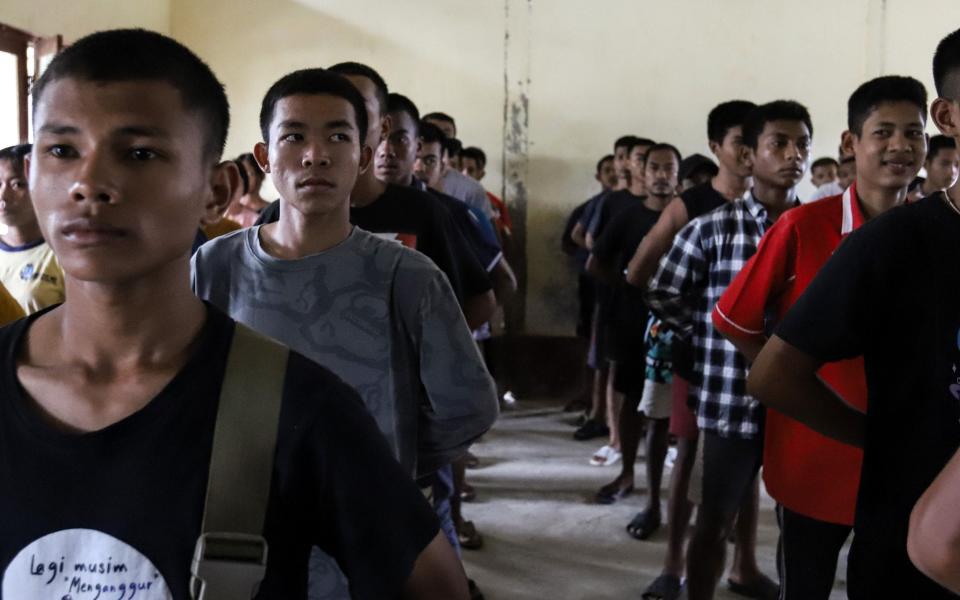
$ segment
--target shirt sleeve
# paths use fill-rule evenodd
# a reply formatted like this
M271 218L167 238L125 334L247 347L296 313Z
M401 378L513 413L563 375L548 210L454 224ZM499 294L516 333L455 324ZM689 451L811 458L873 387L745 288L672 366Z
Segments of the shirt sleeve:
M787 219L781 218L766 233L754 254L722 295L712 314L712 321L717 330L728 338L764 340L766 335L765 316L772 300L781 294L788 286L795 271L794 265L797 243L796 229Z
M596 210L596 208L603 196L597 196L589 200L578 220L578 222L583 228L585 232L589 230L590 225Z
M602 216L605 210L608 196L604 195L598 199L595 207L588 223L586 232L595 237L598 235L601 224Z
M892 287L902 287L909 278L909 268L902 264L905 256L910 256L909 243L901 243L906 237L909 224L886 215L864 225L854 232L843 242L781 321L775 332L778 337L811 356L825 362L833 362L862 355L869 342L872 320L883 317L885 305L894 300ZM887 281L897 281L895 286L883 285Z
M428 403L421 407L418 441L418 475L429 474L459 458L472 442L488 431L497 418L499 408L495 387L482 358L443 274L437 271L426 285L417 310L418 327L411 328L416 334L415 343L419 351L420 380L425 389Z
M459 280L462 299L485 293L492 289L492 284L486 270L462 235L458 231L452 217L446 209L441 207L442 221L440 227L445 238L446 246L452 257L455 271Z
M692 335L696 305L706 288L708 264L703 246L702 220L696 219L683 228L676 236L672 246L662 259L657 272L651 280L645 295L645 299L650 310L659 318L670 325L681 337L688 339Z
M4 286L0 285L0 326L13 322L25 316L25 312L20 305L7 290Z

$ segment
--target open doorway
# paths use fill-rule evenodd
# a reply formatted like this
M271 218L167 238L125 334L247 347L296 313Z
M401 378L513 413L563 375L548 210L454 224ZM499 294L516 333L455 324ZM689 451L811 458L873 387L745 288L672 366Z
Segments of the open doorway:
M60 51L63 45L61 36L41 37L0 23L0 148L30 141L32 134L30 124L31 111L29 89L32 82L43 70L56 53Z

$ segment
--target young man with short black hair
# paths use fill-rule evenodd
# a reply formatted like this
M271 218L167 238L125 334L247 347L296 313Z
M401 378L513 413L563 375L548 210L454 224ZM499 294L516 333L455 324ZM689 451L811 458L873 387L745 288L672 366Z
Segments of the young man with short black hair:
M960 175L960 152L954 139L943 135L936 135L930 138L928 152L924 165L926 177L922 187L922 197L930 196L938 192L945 191L954 186Z
M455 139L457 136L456 124L454 118L447 114L442 112L431 112L421 117L422 120L432 124L440 129L446 137Z
M616 373L618 361L627 361L633 358L631 350L636 332L623 331L615 321L613 308L616 302L616 291L610 288L602 278L597 278L598 296L598 306L596 322L598 359L608 362L606 394L606 426L609 430L608 442L593 454L589 462L596 466L609 466L617 464L621 459L619 429L620 413L623 397ZM654 141L643 138L633 138L627 153L631 176L629 188L612 192L603 199L603 205L598 210L587 232L588 245L592 248L595 240L621 211L646 200L645 158L647 149L655 145ZM578 432L594 424L588 421ZM642 332L639 338L642 344Z
M656 365L648 365L648 346L645 339L649 330L659 328L658 323L651 324L640 290L624 282L624 269L643 237L656 222L662 209L675 197L681 158L679 151L670 144L658 143L647 151L644 163L646 197L640 202L627 207L615 216L598 240L587 264L588 271L610 285L613 293L611 301L612 322L622 340L616 371L616 385L625 397L617 424L623 460L619 476L597 492L596 501L608 505L633 492L634 484L634 465L639 444L640 410L647 421L646 453L647 471L647 505L643 512L645 516L635 536L645 540L660 527L660 486L668 442L668 430L671 408L668 382L647 380L647 371L661 369Z
M628 266L627 282L642 289L654 273L661 258L670 248L677 232L691 220L742 196L750 185L750 169L741 150L743 143L742 127L747 115L756 105L748 101L734 100L719 104L709 112L706 129L709 146L717 160L718 172L710 181L685 191L664 209L657 223L643 239ZM668 505L668 542L663 571L647 588L649 597L679 593L685 562L684 544L693 508L687 492L693 466L699 432L691 405L696 402L698 378L693 371L693 353L688 341L675 334L672 341L672 410L669 432L676 437L678 453L671 478ZM737 523L737 544L732 573L739 580L751 579L758 571L751 542L755 537L757 508L755 501L748 501ZM634 524L646 521L642 512L628 524L628 531L635 530Z
M469 326L475 328L488 321L497 306L491 283L484 270L458 231L450 216L437 199L426 192L403 186L388 184L378 179L373 169L368 169L360 174L351 195L351 223L367 231L402 243L425 254L446 274L457 297ZM382 77L370 66L347 61L333 66L329 69L345 76L364 96L367 113L368 128L366 144L372 148L377 148L390 131L390 120L387 114L388 90ZM279 203L274 203L262 213L259 223L277 222L279 215Z
M50 245L44 240L31 199L23 160L31 152L31 145L24 144L0 150L0 222L7 228L0 236L0 282L19 304L25 314L30 314L64 301L64 272Z
M222 85L199 58L171 38L141 30L116 30L83 37L55 57L33 89L36 144L29 160L31 190L41 228L63 265L67 291L65 303L0 331L7 371L0 397L0 447L17 461L0 461L0 510L8 515L0 541L2 595L6 598L64 597L97 589L123 593L131 585L147 598L190 598L191 562L200 532L208 529L208 476L222 482L223 473L209 468L222 432L237 433L237 422L219 419L221 387L233 378L228 405L243 399L245 371L227 371L237 338L254 340L264 355L286 349L247 330L196 297L189 287L189 250L199 225L217 217L230 199L233 162L219 162L230 119ZM463 573L420 492L396 462L355 392L324 368L291 351L276 387L281 391L274 458L265 460L270 482L257 559L267 561L257 598L306 598L309 549L316 544L335 556L348 576L354 597L467 597ZM57 557L69 566L50 568L58 577L38 577L28 564L40 556ZM76 566L106 560L117 568L94 574ZM203 579L213 555L199 555L196 571ZM234 501L241 508L252 500L240 494Z
M958 188L891 210L865 224L844 241L780 323L752 366L748 390L768 406L828 437L863 449L863 464L854 519L854 536L848 561L847 590L853 600L895 597L945 599L957 597L918 571L909 560L906 546L909 518L913 506L960 446L960 399L958 335L960 327L957 299L960 295L960 196ZM931 105L930 115L943 134L960 139L960 29L943 38L936 51L933 71L938 97ZM823 364L857 357L863 356L868 401L866 415L849 405L817 376ZM887 170L907 170L893 163ZM909 315L909 326L904 327L904 315Z
M811 174L810 181L817 188L837 181L837 171L839 164L836 160L830 157L821 157L813 162L810 170Z
M758 402L746 393L747 362L735 347L718 333L711 321L711 312L722 293L755 251L765 231L786 211L796 204L796 189L807 169L813 129L808 111L794 101L775 101L752 109L743 123L743 159L751 168L754 186L739 200L727 204L690 222L680 231L649 285L646 297L650 309L673 329L676 335L688 338L694 349L694 372L701 374L697 386L698 463L703 467L692 482L691 495L699 504L695 530L687 551L688 592L691 600L711 599L725 563L725 542L740 506L755 493L755 481L762 459L763 411ZM727 581L732 590L754 593L766 598L777 596L777 585L757 570L754 581Z
M843 147L857 159L857 180L843 193L789 211L768 230L755 253L723 294L712 314L713 325L752 362L767 339L767 333L789 310L844 239L869 220L904 202L908 185L923 164L927 99L923 84L909 77L885 76L864 83L851 96L848 103L848 129L843 138ZM827 438L776 411L766 411L763 474L767 489L776 502L781 534L778 548L783 600L827 600L833 587L839 553L852 528L863 452ZM862 357L825 365L819 376L856 410L866 411L867 394Z

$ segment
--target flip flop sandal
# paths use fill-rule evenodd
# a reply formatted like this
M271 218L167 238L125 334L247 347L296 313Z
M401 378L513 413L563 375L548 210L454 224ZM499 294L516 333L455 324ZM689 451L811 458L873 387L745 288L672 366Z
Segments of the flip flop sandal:
M769 579L764 578L760 581L749 584L737 583L730 579L727 579L728 589L735 594L749 598L761 600L777 600L779 597L779 586Z
M608 505L613 504L619 500L629 496L634 491L634 487L631 485L625 488L621 488L617 487L612 489L602 488L595 495L595 503L603 505Z
M477 495L474 487L464 482L461 489L460 493L460 497L463 502L471 502L475 500Z
M470 469L475 469L479 468L480 464L479 458L472 453L468 451L464 456L463 460L465 468Z
M611 454L614 450L610 445L604 445L599 450L594 453L588 463L593 466L605 466Z
M625 527L628 534L639 540L646 540L661 527L661 519L659 511L653 511L648 509L637 514L631 522Z
M673 575L668 575L664 574L659 576L646 588L641 597L645 600L676 600L680 598L682 588L680 577Z
M481 548L483 544L483 539L472 521L465 521L457 528L458 538L461 548L471 550L475 550Z

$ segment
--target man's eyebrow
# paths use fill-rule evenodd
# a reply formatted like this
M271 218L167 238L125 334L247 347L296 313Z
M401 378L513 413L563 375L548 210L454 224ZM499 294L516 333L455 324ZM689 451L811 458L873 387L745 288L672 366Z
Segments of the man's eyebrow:
M146 126L134 126L125 126L115 130L120 134L129 136L152 137L170 137L170 133L161 128Z
M69 125L56 123L44 124L39 130L39 133L49 133L57 135L72 134L79 133L79 129L77 127Z
M354 129L354 125L349 120L343 119L336 119L338 120L333 120L326 123L325 126L328 129L339 129L343 128L350 129Z
M277 126L280 129L305 129L306 125L300 121L290 120L285 120L280 122Z

